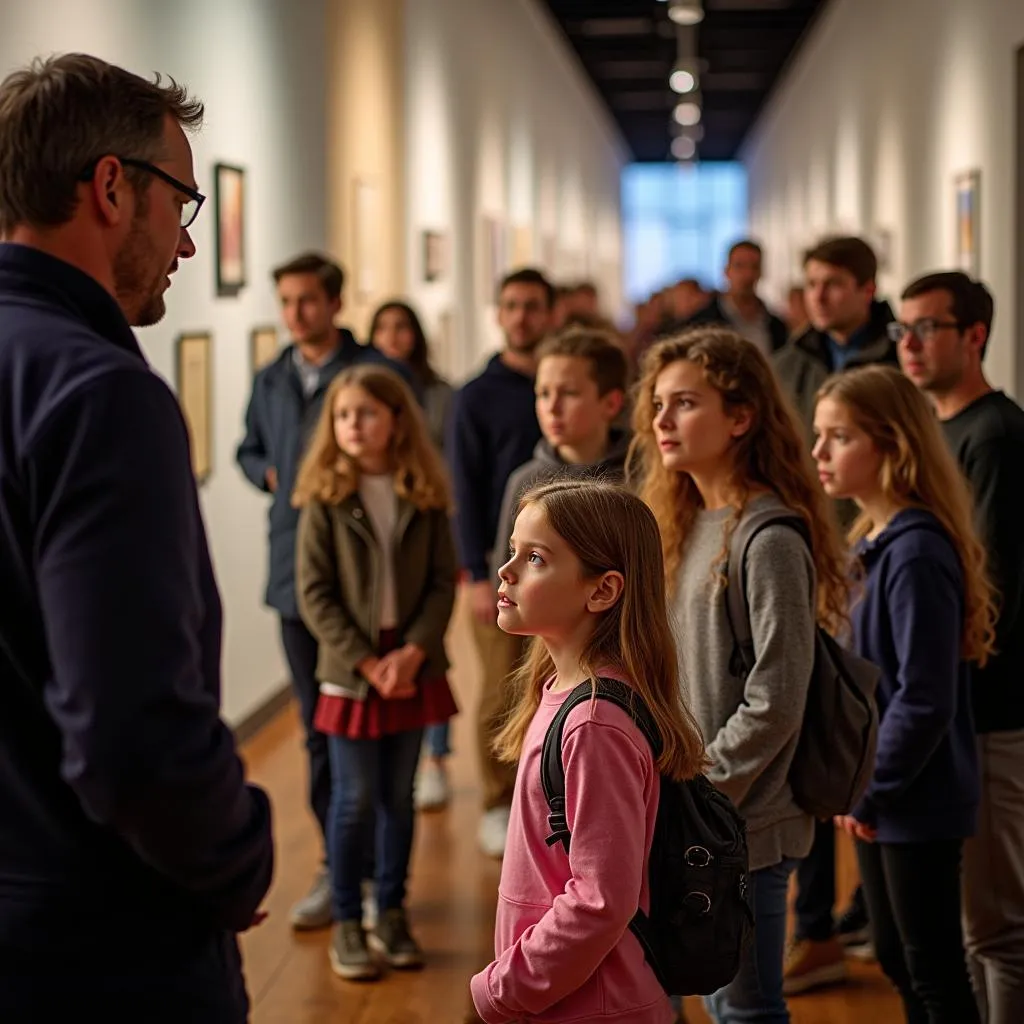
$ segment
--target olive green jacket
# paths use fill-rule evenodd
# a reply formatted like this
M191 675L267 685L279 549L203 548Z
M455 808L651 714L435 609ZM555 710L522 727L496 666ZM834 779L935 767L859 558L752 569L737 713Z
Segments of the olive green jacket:
M313 501L301 511L297 545L297 597L302 618L319 643L317 679L338 685L356 694L365 694L368 686L355 667L365 658L380 655L379 620L383 565L382 548L358 494L352 495L336 506ZM415 644L427 652L420 678L441 676L449 668L443 640L453 608L456 584L456 561L448 513L442 510L421 511L409 502L399 498L396 530L393 540L400 641Z

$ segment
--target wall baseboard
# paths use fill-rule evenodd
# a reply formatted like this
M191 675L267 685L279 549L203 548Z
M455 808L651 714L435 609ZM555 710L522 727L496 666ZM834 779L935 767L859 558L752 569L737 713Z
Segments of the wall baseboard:
M292 688L290 683L285 683L252 711L233 728L237 744L242 744L250 739L291 703L293 696Z

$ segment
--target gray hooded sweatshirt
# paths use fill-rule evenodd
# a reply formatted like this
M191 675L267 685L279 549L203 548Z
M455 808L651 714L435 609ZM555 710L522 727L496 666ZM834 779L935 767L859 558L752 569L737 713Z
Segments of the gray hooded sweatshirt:
M553 446L543 437L534 450L534 458L512 473L505 488L492 555L491 574L493 580L498 581L498 571L509 558L510 542L519 502L530 489L538 485L564 479L591 479L602 482L622 484L625 474L625 466L631 435L628 431L613 427L609 435L609 445L605 457L594 464L571 464L562 460Z

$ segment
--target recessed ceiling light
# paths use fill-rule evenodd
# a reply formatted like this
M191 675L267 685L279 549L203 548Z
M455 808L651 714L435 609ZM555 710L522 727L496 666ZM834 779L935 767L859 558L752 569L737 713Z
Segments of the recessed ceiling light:
M702 0L669 0L668 16L675 24L691 26L699 24L704 19L704 13Z

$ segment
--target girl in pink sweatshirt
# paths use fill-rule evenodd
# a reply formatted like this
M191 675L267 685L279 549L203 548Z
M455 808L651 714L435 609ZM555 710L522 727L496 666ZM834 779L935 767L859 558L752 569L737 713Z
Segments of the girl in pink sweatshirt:
M660 792L660 774L682 779L694 777L705 765L702 737L680 696L675 646L667 617L661 544L655 517L641 501L618 486L568 480L538 488L524 497L512 536L510 560L501 568L497 624L508 633L536 638L518 679L519 698L495 745L499 756L519 766L499 892L496 931L496 960L471 980L476 1019L485 1023L538 1022L670 1024L671 1006L628 925L638 909L649 911L648 863ZM565 698L578 684L599 675L615 677L632 686L654 715L664 744L659 761L630 715L616 705L597 699L579 704L567 717L562 746L570 850L547 845L549 811L541 783L540 758L546 730Z

